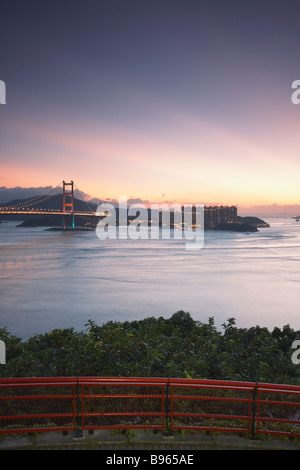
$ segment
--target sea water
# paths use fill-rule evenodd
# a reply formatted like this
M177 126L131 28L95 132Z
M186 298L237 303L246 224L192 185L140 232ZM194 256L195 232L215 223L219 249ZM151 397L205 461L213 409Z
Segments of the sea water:
M77 331L84 331L89 318L100 325L108 321L140 320L151 316L168 318L179 309L189 312L194 320L205 322L212 316L218 329L229 318L235 318L238 327L245 328L257 325L266 326L271 330L276 326L281 327L288 324L295 329L300 329L299 303L300 299L300 223L290 218L265 218L271 226L254 233L220 232L205 231L204 247L200 250L190 251L185 250L185 240L130 240L99 240L95 232L54 232L40 228L20 228L17 222L4 222L0 224L0 328L6 327L9 332L26 340L36 334L48 332L57 328L73 328Z

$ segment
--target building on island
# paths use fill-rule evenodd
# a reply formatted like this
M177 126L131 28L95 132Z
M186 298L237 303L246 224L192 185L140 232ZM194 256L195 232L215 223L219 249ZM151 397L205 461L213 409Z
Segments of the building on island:
M220 224L234 223L238 223L237 207L233 206L204 206L204 222L206 228L213 228Z

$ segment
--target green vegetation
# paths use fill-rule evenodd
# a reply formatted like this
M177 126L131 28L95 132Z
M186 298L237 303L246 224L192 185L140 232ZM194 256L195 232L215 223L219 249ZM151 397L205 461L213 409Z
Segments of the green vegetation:
M281 329L276 327L272 332L263 327L237 328L234 318L229 318L219 332L212 317L205 323L193 320L189 313L178 311L170 319L150 317L140 321L109 322L99 326L89 319L85 331L75 332L73 328L62 330L53 330L48 333L36 335L25 341L9 333L6 328L0 329L0 337L6 344L6 354L7 364L0 367L1 377L85 376L113 376L184 377L226 380L241 380L278 383L300 384L300 365L294 365L291 359L293 353L292 344L295 339L300 337L300 331L295 331L288 324Z

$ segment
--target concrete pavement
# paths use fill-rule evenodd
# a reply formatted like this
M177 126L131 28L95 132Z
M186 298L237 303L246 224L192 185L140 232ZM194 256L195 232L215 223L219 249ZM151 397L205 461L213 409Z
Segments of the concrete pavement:
M229 435L218 433L207 435L203 433L187 434L189 433L177 433L167 436L162 433L158 432L134 430L123 434L119 432L107 430L96 430L91 434L84 430L81 437L76 437L73 432L68 432L66 436L59 432L47 432L29 436L23 436L7 437L0 439L0 450L76 450L103 450L107 451L114 450L131 450L135 451L142 450L166 450L175 451L180 450L184 451L205 450L300 450L300 440L278 439L269 438L271 439L262 438L255 440L249 439L248 436L242 437L233 434Z

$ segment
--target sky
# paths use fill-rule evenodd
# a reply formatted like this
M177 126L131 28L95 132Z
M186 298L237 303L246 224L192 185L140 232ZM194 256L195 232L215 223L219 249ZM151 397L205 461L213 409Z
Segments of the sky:
M61 180L74 181L77 187L92 198L117 199L121 196L155 202L168 202L237 205L241 207L277 207L300 204L300 106L292 103L292 82L300 79L300 5L298 1L258 0L249 1L187 0L50 0L2 0L1 6L0 51L0 79L6 83L6 104L0 104L0 188L55 187Z

